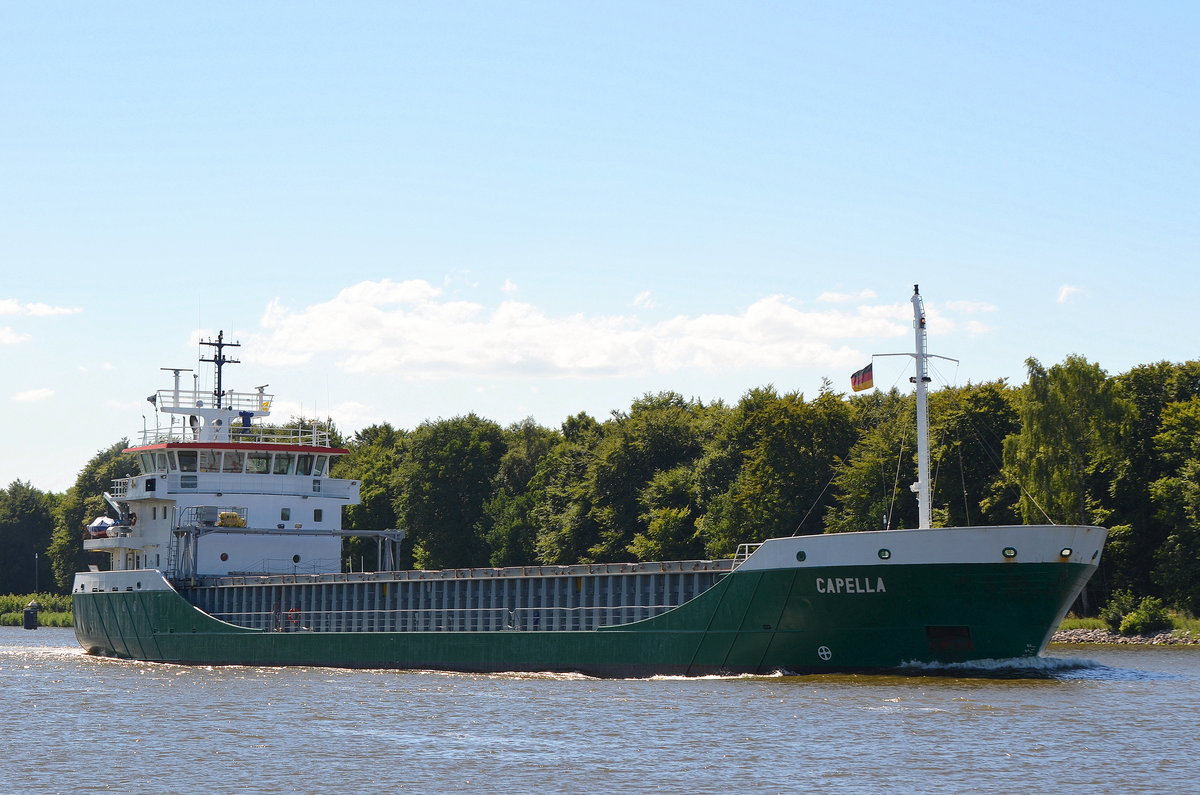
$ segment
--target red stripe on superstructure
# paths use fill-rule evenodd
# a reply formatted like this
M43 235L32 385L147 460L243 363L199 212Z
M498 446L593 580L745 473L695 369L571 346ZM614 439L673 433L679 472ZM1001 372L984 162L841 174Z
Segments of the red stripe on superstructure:
M126 448L121 452L128 453L157 450L199 449L222 450L258 451L269 452L291 452L336 454L348 454L350 450L343 448L319 447L307 445L286 444L235 442L220 443L216 442L177 442L171 442Z

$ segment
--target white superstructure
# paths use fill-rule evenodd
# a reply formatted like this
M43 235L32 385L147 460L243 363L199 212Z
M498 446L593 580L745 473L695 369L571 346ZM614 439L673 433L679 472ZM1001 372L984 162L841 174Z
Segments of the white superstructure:
M141 443L126 450L137 456L139 474L116 480L106 498L119 517L115 524L93 523L85 533L84 549L107 553L112 570L159 569L171 577L218 576L242 573L336 572L341 570L342 507L359 501L359 481L329 477L335 459L349 450L332 446L326 429L278 429L260 424L269 415L272 398L263 385L248 393L222 389L222 365L237 362L224 356L224 349L238 344L225 342L221 333L216 341L203 342L216 350L210 361L216 366L217 387L210 392L180 389L180 369L174 369L174 388L159 391L149 399L168 423L143 432ZM395 542L401 534L397 531L381 531L380 539Z

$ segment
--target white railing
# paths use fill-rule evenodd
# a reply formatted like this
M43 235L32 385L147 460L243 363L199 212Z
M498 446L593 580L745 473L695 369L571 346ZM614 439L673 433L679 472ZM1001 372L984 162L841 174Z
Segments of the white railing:
M215 407L215 398L212 391L162 389L157 391L157 406L161 409L185 410L194 408L201 402L208 408ZM229 391L225 392L222 397L222 406L236 412L240 411L263 412L268 411L275 396L256 392L249 393Z
M763 544L759 543L745 543L739 545L733 559L733 569L737 569L743 563Z
M233 443L292 445L327 447L331 446L331 436L328 430L316 428L302 429L253 426L246 428L231 426L229 430L229 441ZM172 425L142 430L140 445L189 442L198 441L198 432L184 423L177 423Z

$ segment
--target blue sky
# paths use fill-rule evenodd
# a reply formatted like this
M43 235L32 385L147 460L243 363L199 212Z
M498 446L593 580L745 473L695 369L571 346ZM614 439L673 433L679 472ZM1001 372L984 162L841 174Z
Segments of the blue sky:
M193 366L197 339L222 329L243 342L231 386L270 384L280 413L330 414L346 432L382 420L404 427L471 411L506 424L530 416L550 426L581 410L603 417L645 392L672 389L704 400L734 400L757 384L815 394L826 376L841 390L872 353L909 349L911 284L923 285L933 351L963 360L941 374L953 384L1003 377L1020 384L1028 355L1050 364L1078 352L1114 373L1146 361L1195 359L1200 172L1199 7L1181 3L206 3L12 3L0 7L0 353L4 365L1 478L63 491L94 452L141 429L146 395L169 384L158 367ZM904 384L903 359L878 361L876 385Z

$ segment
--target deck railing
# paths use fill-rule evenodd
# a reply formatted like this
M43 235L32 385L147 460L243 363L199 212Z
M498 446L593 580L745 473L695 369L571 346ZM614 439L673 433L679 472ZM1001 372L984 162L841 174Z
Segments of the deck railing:
M732 568L736 569L750 557L762 544L760 543L745 543L739 545L737 550L733 559L733 564Z
M156 393L156 406L161 409L191 409L201 403L206 407L215 407L215 399L212 391L161 389ZM268 412L275 395L256 392L237 392L230 390L222 394L222 406L237 411Z
M317 428L301 429L252 425L248 428L233 426L229 428L229 441L233 443L243 443L324 447L331 447L331 435L328 430ZM198 431L181 422L142 431L138 447L156 444L193 442L198 440Z

